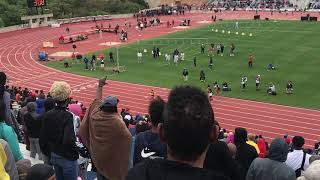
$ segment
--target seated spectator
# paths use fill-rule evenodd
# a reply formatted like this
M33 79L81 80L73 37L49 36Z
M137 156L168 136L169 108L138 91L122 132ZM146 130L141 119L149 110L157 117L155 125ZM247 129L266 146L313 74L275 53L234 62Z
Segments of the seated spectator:
M319 180L320 178L320 160L317 160L311 163L311 164L305 172L303 176L300 177L296 180Z
M284 163L286 161L288 153L288 146L285 141L281 138L278 138L273 140L270 146L270 149L268 158L258 158L253 161L248 171L247 175L246 180L294 180L296 179L295 172L288 166Z
M292 94L293 92L293 85L291 81L288 81L287 85L286 86L286 93L288 94Z
M51 162L54 167L56 174L57 180L64 179L77 179L78 172L78 165L77 160L79 157L78 149L76 145L76 139L74 125L74 117L72 113L67 110L68 105L70 101L71 89L70 85L65 82L54 82L49 90L53 100L57 103L54 109L50 111L45 113L43 117L42 127L40 133L40 142L41 150L46 154L50 154L50 158Z
M4 150L1 144L0 145L0 179L3 180L10 180L10 176L8 174L5 169L5 165L7 161L7 158Z
M7 162L6 162L4 167L5 167L6 172L9 174L10 178L10 179L14 180L18 180L19 178L19 176L17 168L14 157L13 156L12 152L9 145L5 140L1 139L0 138L0 143L2 146L5 152L7 158Z
M249 133L248 136L247 142L246 143L252 146L256 149L258 156L260 153L260 151L258 145L254 142L255 136L254 134Z
M152 127L151 130L146 131L141 133L137 135L135 139L134 148L133 165L137 164L138 163L147 158L151 158L158 157L162 158L166 157L166 148L165 144L162 143L158 134L157 128L159 123L163 123L162 113L165 105L165 102L160 97L156 97L156 98L152 100L149 106L149 115L150 113ZM137 128L136 126L137 130L138 132L138 126Z
M303 137L299 136L295 136L292 140L293 151L291 152L289 152L288 157L285 163L295 171L297 177L301 176L301 171L302 171L306 170L309 166L309 160L311 156L303 151L303 146L305 142Z
M55 180L55 173L54 169L50 166L45 164L37 164L33 166L32 166L29 170L26 177L26 180Z
M42 155L39 144L39 139L41 126L41 122L38 118L39 116L36 112L36 103L32 102L30 102L27 104L27 108L28 112L24 117L25 124L27 129L27 133L30 143L30 157L35 158L36 156L37 153L39 157L39 160L42 160Z
M250 166L254 159L258 157L258 155L256 149L252 146L246 143L247 141L247 130L243 128L237 128L235 129L234 140L234 144L235 144L237 148L237 152L235 158L237 161L242 167L246 174Z
M275 85L273 83L269 83L269 87L268 88L267 93L271 95L277 95Z
M216 174L216 173L203 169L203 165L207 150L210 142L217 142L217 129L214 125L214 118L212 108L206 94L197 88L186 86L174 88L170 93L168 101L163 114L164 122L158 125L160 138L167 143L167 159L148 159L137 165L130 170L126 179L129 180L165 179L197 179L206 180L208 179L223 180L228 178Z
M102 101L102 90L106 83L106 79L101 79L98 84L96 98L89 107L83 120L80 127L80 135L83 143L87 148L90 153L92 161L97 169L97 177L99 180L108 179L124 179L128 171L131 140L131 135L117 110L118 100L115 96L109 96Z
M227 82L223 82L222 85L222 90L225 91L231 91L231 86L230 88Z

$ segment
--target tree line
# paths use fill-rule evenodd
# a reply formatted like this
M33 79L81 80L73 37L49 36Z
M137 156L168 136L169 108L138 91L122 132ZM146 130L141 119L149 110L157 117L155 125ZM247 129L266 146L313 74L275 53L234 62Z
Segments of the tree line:
M59 19L62 18L67 18L84 16L101 15L109 14L126 13L130 13L137 12L142 9L146 8L147 6L144 0L47 0L47 6L40 8L28 8L27 4L27 0L0 0L0 27L10 26L19 24L23 23L20 21L21 16L29 15L33 15L45 13L53 13L55 18Z

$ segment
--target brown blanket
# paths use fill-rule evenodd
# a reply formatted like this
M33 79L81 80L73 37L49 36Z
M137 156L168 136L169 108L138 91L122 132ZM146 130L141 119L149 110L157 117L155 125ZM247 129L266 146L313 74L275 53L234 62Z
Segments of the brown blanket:
M84 145L87 147L90 153L92 160L98 171L101 174L105 177L111 180L123 180L127 174L128 168L131 143L132 138L121 117L118 113L108 113L100 111L101 100L95 99L87 111L85 116L81 124L80 129L80 135Z

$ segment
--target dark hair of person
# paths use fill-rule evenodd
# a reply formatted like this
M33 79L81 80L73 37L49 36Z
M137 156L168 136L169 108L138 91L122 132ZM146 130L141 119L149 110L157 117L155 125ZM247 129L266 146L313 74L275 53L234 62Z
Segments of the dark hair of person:
M146 122L142 122L144 123L140 123L136 124L136 128L135 126L136 130L136 135L137 135L142 132L149 130L150 128Z
M151 101L149 107L148 111L150 115L151 119L152 126L157 127L157 126L159 123L163 123L163 117L162 115L165 104L165 102L161 97L157 96L156 98Z
M6 106L3 100L0 100L0 122L4 122L4 121L6 118Z
M242 144L246 143L247 139L247 130L244 128L236 128L235 130L234 139L234 143L237 147L238 146L241 144Z
M3 98L4 92L5 90L5 86L7 78L6 74L4 72L0 72L0 100L4 99Z
M293 136L292 142L294 150L295 149L301 149L305 142L304 138L300 136L295 136L294 138Z
M164 119L163 129L164 131L164 137L168 145L169 149L169 153L174 157L180 160L189 161L193 161L195 160L206 151L207 148L210 141L209 137L214 127L214 116L212 108L207 96L203 91L198 88L189 86L181 86L173 89L170 93L168 101L163 113Z
M54 100L51 98L47 98L44 102L45 113L46 112L47 112L55 108L55 104L56 105Z
M104 112L117 113L118 111L117 106L112 106L108 107L102 106L101 105L100 110Z

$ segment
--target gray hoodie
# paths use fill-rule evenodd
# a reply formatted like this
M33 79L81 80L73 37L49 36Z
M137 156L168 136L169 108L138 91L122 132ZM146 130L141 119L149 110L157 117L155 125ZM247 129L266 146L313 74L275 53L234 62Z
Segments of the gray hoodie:
M249 169L247 175L246 180L296 180L296 176L294 171L284 163L286 161L288 152L288 146L284 140L283 138L277 138L272 141L272 142L270 146L269 154L268 158L262 159L263 158L258 158L254 160Z

